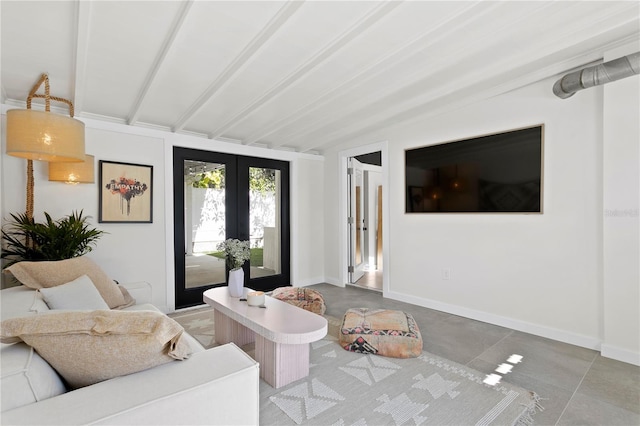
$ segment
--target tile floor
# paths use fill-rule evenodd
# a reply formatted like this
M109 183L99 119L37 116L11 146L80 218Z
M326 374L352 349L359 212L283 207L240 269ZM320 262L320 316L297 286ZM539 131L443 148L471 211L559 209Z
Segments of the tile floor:
M327 306L327 314L340 319L348 308L355 307L398 309L412 314L420 327L424 342L424 350L468 366L489 375L513 353L523 355L523 362L515 366L512 372L505 375L504 380L535 392L543 398L541 402L545 409L534 417L536 425L640 425L640 367L601 357L599 352L509 329L385 298L379 292L353 286L342 288L327 284L318 284L310 287L322 292Z

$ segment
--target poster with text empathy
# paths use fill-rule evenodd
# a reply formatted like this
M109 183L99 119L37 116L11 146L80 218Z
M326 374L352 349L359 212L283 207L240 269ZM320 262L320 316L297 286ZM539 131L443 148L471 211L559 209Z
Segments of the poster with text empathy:
M101 160L99 174L99 223L152 223L152 196L153 166L127 163L105 161Z

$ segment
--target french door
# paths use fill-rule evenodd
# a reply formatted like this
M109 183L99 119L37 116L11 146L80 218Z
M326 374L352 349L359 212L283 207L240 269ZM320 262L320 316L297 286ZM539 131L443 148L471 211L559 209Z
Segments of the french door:
M202 304L202 293L209 288L226 285L228 273L223 256L217 249L218 244L228 238L250 241L251 258L243 267L245 274L245 286L258 290L268 291L274 288L290 284L289 191L289 162L184 148L174 147L173 165L174 187L174 235L175 293L176 309Z

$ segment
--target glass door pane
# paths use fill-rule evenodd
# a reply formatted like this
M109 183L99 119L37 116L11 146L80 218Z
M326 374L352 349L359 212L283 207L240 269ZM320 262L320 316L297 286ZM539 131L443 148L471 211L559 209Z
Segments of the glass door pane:
M362 213L362 204L363 200L362 193L362 186L360 181L355 188L355 218L356 228L355 251L355 264L359 265L363 262L362 243L363 236L362 227L363 220Z
M238 228L237 193L237 177L236 156L225 154L179 147L173 147L174 232L175 302L176 309L203 304L202 293L209 288L226 285L226 270L224 261L217 253L217 244L226 238L235 236Z
M271 159L239 156L238 161L238 234L240 239L249 240L252 257L245 267L245 275L249 278L247 286L255 290L270 291L275 288L290 285L290 247L289 212L289 166L288 162Z
M184 202L185 232L185 287L188 289L225 283L225 266L224 255L217 251L217 245L225 239L226 232L225 179L226 169L224 164L190 160L184 160L184 172L185 198Z
M257 278L281 274L281 241L280 200L281 196L280 183L280 170L268 168L249 167L249 222L251 255L250 266L250 278Z

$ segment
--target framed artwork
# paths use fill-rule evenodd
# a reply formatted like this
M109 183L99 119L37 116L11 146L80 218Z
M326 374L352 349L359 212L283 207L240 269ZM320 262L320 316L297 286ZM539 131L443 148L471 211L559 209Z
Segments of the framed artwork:
M100 160L99 165L99 223L152 223L152 198L153 166Z

